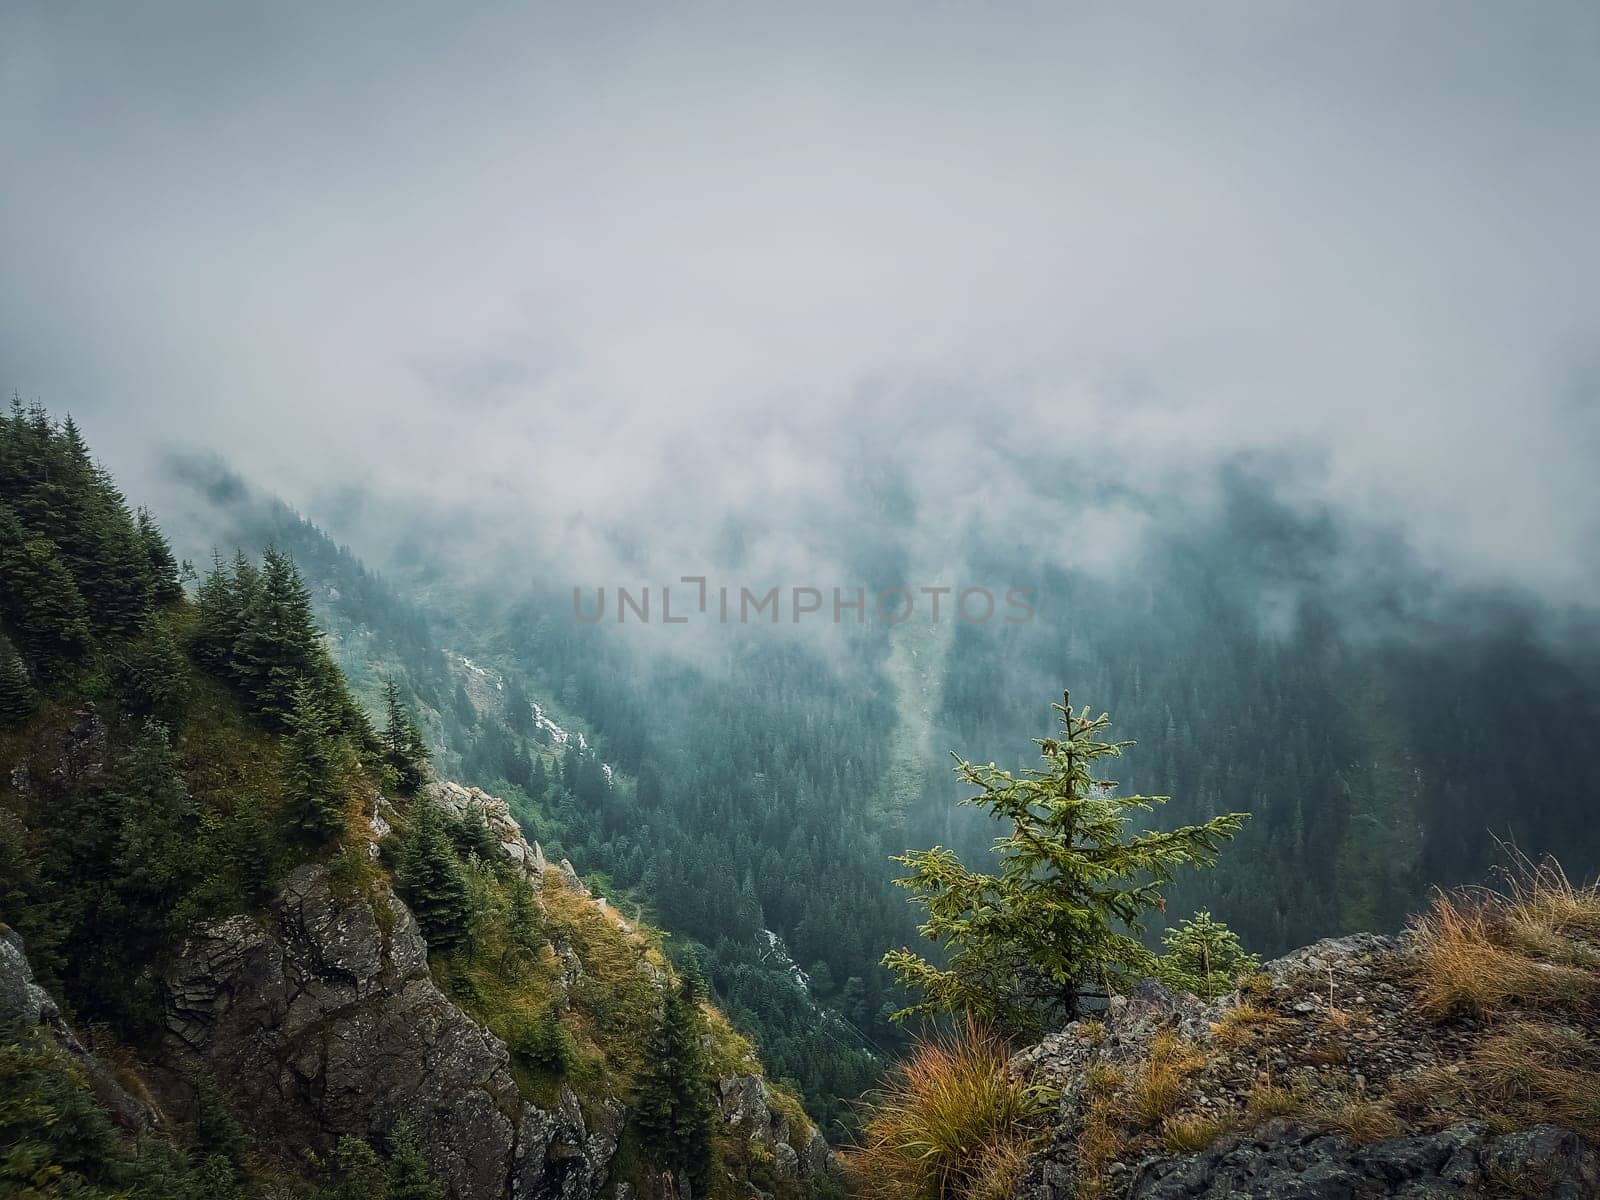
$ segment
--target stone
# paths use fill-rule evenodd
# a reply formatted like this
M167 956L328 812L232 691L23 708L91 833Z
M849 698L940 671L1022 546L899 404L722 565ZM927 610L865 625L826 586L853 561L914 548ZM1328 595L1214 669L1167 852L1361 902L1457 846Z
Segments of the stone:
M614 1129L588 1130L574 1100L546 1113L522 1101L510 1072L506 1046L453 1005L428 975L426 946L410 910L386 888L379 899L382 921L365 898L336 895L324 866L307 864L289 875L273 906L272 921L241 915L205 927L185 944L165 979L167 1044L173 1062L205 1067L229 1090L257 1133L271 1145L326 1154L343 1134L382 1140L403 1120L412 1124L427 1164L459 1200L490 1200L510 1195L588 1200L617 1146Z

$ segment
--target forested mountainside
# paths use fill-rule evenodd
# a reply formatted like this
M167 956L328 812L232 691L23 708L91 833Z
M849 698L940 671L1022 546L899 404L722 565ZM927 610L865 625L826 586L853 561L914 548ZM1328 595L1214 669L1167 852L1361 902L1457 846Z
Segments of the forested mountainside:
M179 457L169 462L176 510L192 514L178 532L186 553L202 554L212 545L277 546L301 566L338 662L356 689L376 704L383 679L395 679L414 702L440 771L505 796L523 825L557 857L568 855L627 912L648 914L672 932L668 952L694 951L719 1005L758 1046L767 1071L798 1086L816 1117L836 1133L852 1121L852 1100L872 1084L903 1035L886 1017L900 1003L875 963L887 941L914 937L914 916L886 883L889 856L905 844L883 791L896 719L893 694L875 665L885 645L864 638L861 669L845 674L801 644L776 651L752 635L696 669L679 664L647 673L602 631L572 622L569 611L519 595L507 603L469 581L451 581L419 566L405 596L288 505L256 491L218 461Z
M733 624L700 643L698 656L644 653L611 622L588 626L573 619L570 596L540 582L479 584L439 568L414 537L389 564L407 599L288 507L258 495L225 471L184 462L178 472L208 512L227 514L223 542L285 545L306 568L344 668L357 681L397 672L417 696L436 753L466 780L505 794L532 829L599 874L606 889L702 947L712 991L777 1074L795 1080L823 1120L850 1122L848 1105L902 1042L886 1015L901 1003L877 958L916 935L887 857L911 846L941 841L975 861L994 830L961 808L947 753L1007 763L1026 761L1042 705L1067 682L1117 713L1118 732L1138 742L1118 769L1127 788L1174 797L1161 822L1197 820L1234 809L1252 812L1237 853L1175 887L1173 912L1209 907L1268 955L1328 934L1397 927L1433 884L1479 879L1499 837L1535 853L1556 848L1580 875L1600 863L1585 739L1600 722L1600 634L1522 597L1453 591L1421 571L1401 544L1284 499L1271 472L1229 468L1215 508L1179 512L1121 486L1119 503L1143 506L1146 534L1116 549L1116 568L1055 564L1031 536L976 524L927 547L926 518L893 479L862 486L846 556L867 583L915 579L930 564L965 558L969 576L1033 589L1036 618L1025 624L832 625L809 639ZM728 540L758 540L754 526Z
M169 543L148 513L131 511L72 423L17 404L0 424L0 1094L0 1193L33 1196L458 1198L743 1195L832 1187L829 1150L794 1096L766 1082L753 1048L709 1001L692 955L669 963L661 932L623 915L525 836L503 800L430 777L427 748L397 689L389 689L377 724L330 656L296 563L278 548L217 561L188 599Z

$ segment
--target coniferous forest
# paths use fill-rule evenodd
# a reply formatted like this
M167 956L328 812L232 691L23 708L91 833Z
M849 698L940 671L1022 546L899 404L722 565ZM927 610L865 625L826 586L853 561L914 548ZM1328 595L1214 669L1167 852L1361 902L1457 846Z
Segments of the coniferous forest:
M0 1200L1222 1200L1225 1193L1383 1198L1597 1193L1600 1173L1600 239L1594 238L1600 23L1593 3L1207 6L1176 3L749 5L11 3L0 6L0 617Z

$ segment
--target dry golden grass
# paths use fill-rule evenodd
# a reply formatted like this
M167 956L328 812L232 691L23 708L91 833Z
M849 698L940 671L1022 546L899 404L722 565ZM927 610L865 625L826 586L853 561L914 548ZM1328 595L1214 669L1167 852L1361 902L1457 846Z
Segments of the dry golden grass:
M894 1071L887 1085L867 1101L860 1145L845 1155L846 1168L861 1195L874 1200L998 1200L1009 1193L1041 1133L1039 1119L1055 1101L1054 1092L1024 1084L1007 1073L1008 1048L999 1038L971 1021L951 1032L925 1039Z
M1281 1020L1280 1014L1247 1001L1243 1001L1224 1012L1219 1020L1211 1025L1210 1029L1213 1039L1219 1046L1229 1049L1235 1048L1251 1040L1259 1033Z
M1309 1124L1321 1129L1342 1134L1359 1144L1366 1144L1400 1136L1405 1127L1390 1107L1384 1102L1372 1099L1356 1098L1341 1103L1317 1105L1308 1109L1303 1113Z
M1188 1077L1203 1064L1203 1058L1192 1045L1169 1032L1163 1032L1152 1038L1149 1056L1137 1067L1128 1091L1127 1110L1130 1119L1141 1125L1154 1125L1173 1112L1183 1097Z
M1592 1136L1600 1131L1600 1047L1581 1030L1569 1026L1519 1021L1492 1035L1474 1050L1458 1082L1474 1105L1506 1117L1519 1124L1551 1120Z
M1080 1041L1089 1046L1099 1046L1104 1042L1107 1036L1107 1027L1103 1021L1094 1019L1087 1019L1079 1022L1077 1034Z
M1161 1135L1162 1144L1166 1149L1175 1153L1186 1153L1204 1149L1231 1127L1231 1122L1222 1118L1197 1113L1183 1116L1168 1117L1162 1124Z
M1600 1009L1600 949L1589 942L1600 935L1600 889L1573 885L1551 859L1536 865L1521 857L1515 860L1505 894L1479 889L1437 894L1429 912L1416 922L1419 1000L1427 1011L1442 1017L1464 1012L1493 1016L1518 1006L1580 1015Z
M1255 971L1242 976L1239 980L1238 986L1241 996L1258 1001L1268 999L1274 990L1272 977L1263 971Z
M1076 1144L1080 1180L1079 1193L1082 1197L1099 1196L1103 1190L1103 1174L1106 1167L1129 1149L1130 1137L1125 1127L1125 1115L1115 1096L1122 1076L1113 1067L1094 1080L1094 1090L1090 1090L1090 1081L1086 1079L1085 1090L1088 1098Z
M1304 1106L1303 1099L1288 1088L1268 1083L1262 1083L1253 1087L1246 1099L1244 1122L1247 1126L1255 1126L1275 1117L1286 1116L1300 1111Z
M1569 938L1600 940L1600 882L1583 886L1573 885L1555 859L1548 858L1536 863L1513 850L1509 892L1515 914L1534 924Z

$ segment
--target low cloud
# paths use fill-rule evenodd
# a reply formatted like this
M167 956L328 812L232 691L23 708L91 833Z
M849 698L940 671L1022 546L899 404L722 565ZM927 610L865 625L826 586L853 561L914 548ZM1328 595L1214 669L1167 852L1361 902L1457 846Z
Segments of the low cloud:
M720 5L533 11L524 6L338 5L316 10L194 3L101 9L24 2L0 17L0 150L14 167L0 202L0 366L5 384L77 414L135 494L169 444L207 447L305 508L349 517L374 549L443 532L465 568L603 582L684 573L739 547L751 572L846 580L874 523L924 565L959 572L974 535L1012 537L1029 552L1105 572L1163 506L1217 504L1220 465L1256 456L1295 466L1278 481L1285 499L1393 530L1430 572L1582 604L1600 583L1600 518L1593 465L1600 442L1600 241L1592 237L1600 13L1582 4L1223 8L1108 6L804 6L788 12Z

